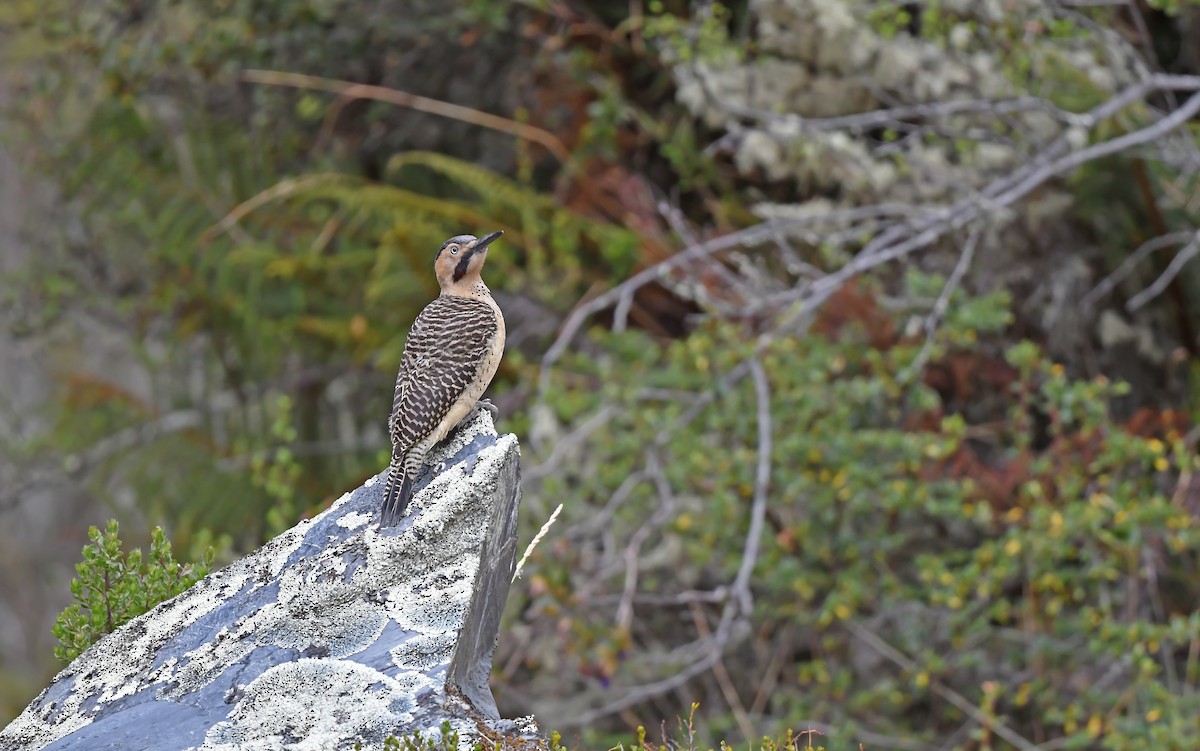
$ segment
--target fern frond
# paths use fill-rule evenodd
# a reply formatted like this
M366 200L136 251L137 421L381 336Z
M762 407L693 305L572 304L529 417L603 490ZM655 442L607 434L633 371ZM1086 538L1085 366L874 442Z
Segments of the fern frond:
M507 208L531 207L542 210L562 209L551 197L516 182L479 165L442 154L432 152L414 151L395 155L389 160L388 169L392 175L405 166L422 166L449 179L459 186L474 193L484 200L497 202Z

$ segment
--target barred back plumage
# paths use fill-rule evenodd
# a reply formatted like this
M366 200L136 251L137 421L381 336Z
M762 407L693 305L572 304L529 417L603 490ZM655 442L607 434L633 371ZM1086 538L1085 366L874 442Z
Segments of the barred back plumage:
M405 346L395 388L390 430L396 452L405 453L431 432L446 415L455 401L475 378L489 351L489 346L497 331L498 325L494 311L487 303L473 298L441 295L423 309L414 323Z
M474 404L495 371L498 334L502 345L502 322L494 305L474 297L442 294L423 309L414 323L405 345L396 384L389 428L393 446L393 456L381 519L382 526L389 526L402 518L412 491L412 483L428 449L441 437L435 434L452 409L469 390L477 391L469 400Z

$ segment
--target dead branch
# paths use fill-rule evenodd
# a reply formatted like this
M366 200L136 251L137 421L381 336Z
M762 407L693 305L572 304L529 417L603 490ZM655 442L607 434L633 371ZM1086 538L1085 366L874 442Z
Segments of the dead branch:
M939 325L948 308L950 300L954 292L960 285L973 260L982 230L981 225L975 225L972 229L964 248L953 271L941 291L931 311L925 320L924 327L926 336L921 348L911 365L898 376L898 380L903 384L922 371L931 353Z
M982 725L988 728L1009 743L1023 751L1039 751L1039 747L1011 729L998 718L984 715L978 707L960 694L936 679L932 679L929 684L932 691ZM914 672L918 669L915 662L870 630L852 621L845 621L844 626L852 635L904 670Z
M1120 264L1117 269L1108 275L1081 299L1081 304L1086 307L1091 308L1102 298L1107 296L1125 279L1132 273L1135 267L1151 254L1158 250L1175 245L1185 244L1194 235L1189 232L1175 232L1152 238L1141 245Z
M673 256L640 271L625 282L577 307L568 317L542 361L539 386L545 390L551 365L558 360L590 316L613 305L627 311L634 294L642 287L686 267L691 262L737 248L749 248L806 230L817 232L880 217L894 216L900 218L876 234L844 267L816 279L794 294L799 303L781 317L775 331L767 333L763 343L807 318L851 278L932 245L946 235L1016 204L1052 178L1063 176L1088 162L1152 143L1181 127L1200 111L1200 93L1193 94L1179 108L1143 128L1073 151L1072 146L1100 123L1155 91L1200 91L1200 77L1156 74L1126 89L1087 112L1062 118L1070 127L1021 168L953 204L931 207L886 205L862 207L781 220L769 220L736 232L689 246Z
M1197 231L1187 245L1179 251L1168 266L1156 280L1147 288L1143 290L1129 300L1125 306L1130 313L1135 311L1163 292L1170 283L1180 272L1185 265L1200 252L1200 231Z

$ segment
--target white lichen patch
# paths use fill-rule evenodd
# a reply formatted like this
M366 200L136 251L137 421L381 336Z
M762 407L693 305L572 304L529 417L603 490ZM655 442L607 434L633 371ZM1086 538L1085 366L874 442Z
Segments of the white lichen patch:
M370 585L388 591L386 608L391 618L404 629L433 638L436 634L457 633L470 600L479 562L478 554L487 533L491 511L490 504L483 502L493 493L502 465L516 449L516 438L510 435L499 438L495 444L480 452L470 474L462 464L450 467L437 476L414 497L411 512L414 516L412 526L399 535L366 533L368 566L355 574L374 578ZM425 670L428 666L425 661L418 660L406 667ZM434 461L443 461L454 450L452 444L443 455L434 457ZM396 655L408 654L403 646Z
M36 700L4 730L1 738L6 744L11 740L15 747L36 743L35 747L51 743L87 725L106 704L131 695L149 684L148 674L160 649L175 636L218 607L224 600L227 592L237 592L248 578L245 573L227 570L207 578L200 584L131 621L89 649L55 677L54 683L73 680L72 690L56 705L40 706ZM92 705L90 713L83 710L84 704ZM161 668L153 673L162 674Z
M214 725L207 734L201 751L241 751L248 748L325 751L354 745L354 738L377 739L375 746L364 743L363 748L382 747L383 728L401 725L413 719L411 713L399 707L411 706L409 688L368 667L349 662L324 659L303 659L273 667L248 684L228 720Z
M495 444L480 452L469 475L463 465L452 466L444 470L414 496L411 507L412 525L400 534L380 533L370 530L366 533L368 573L385 577L377 582L385 587L414 579L410 573L416 569L428 569L431 561L436 565L450 565L461 560L461 551L479 548L487 531L487 521L490 509L480 502L494 490L501 466L516 449L516 437L509 435L498 438ZM433 457L435 462L445 457Z
M373 515L359 512L350 512L338 518L335 523L340 527L347 529L355 529L363 527L373 519ZM367 481L371 482L374 478Z
M474 576L477 570L477 561L448 568L442 568L442 581L427 585L421 582L404 582L392 588L388 594L387 610L392 620L406 630L428 635L455 632L461 627L463 614L469 601Z
M387 615L363 599L360 588L342 582L340 577L330 581L306 583L293 572L287 572L281 585L279 605L282 617L256 635L258 641L303 652L307 650L317 650L324 656L338 658L356 653L373 643L381 634L388 620ZM303 618L292 614L304 614Z
M37 748L57 740L86 726L92 722L92 718L79 713L78 701L69 705L56 705L51 703L40 705L36 711L32 711L33 705L19 716L0 733L0 739L5 743L4 748Z
M260 583L272 580L282 572L293 554L304 542L306 532L316 519L305 519L295 526L267 543L253 554L231 565L226 571L234 571L256 577ZM331 509L323 513L329 513Z
M452 656L456 638L456 632L444 631L436 633L421 634L404 642L390 651L393 661L398 665L402 665L413 671L425 671L440 665L448 664Z

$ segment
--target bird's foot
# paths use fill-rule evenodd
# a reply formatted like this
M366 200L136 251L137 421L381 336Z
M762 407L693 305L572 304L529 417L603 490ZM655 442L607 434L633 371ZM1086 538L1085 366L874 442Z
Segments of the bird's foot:
M490 413L494 420L498 417L498 407L492 403L490 399L485 398L477 401L476 406L477 409L484 410Z

